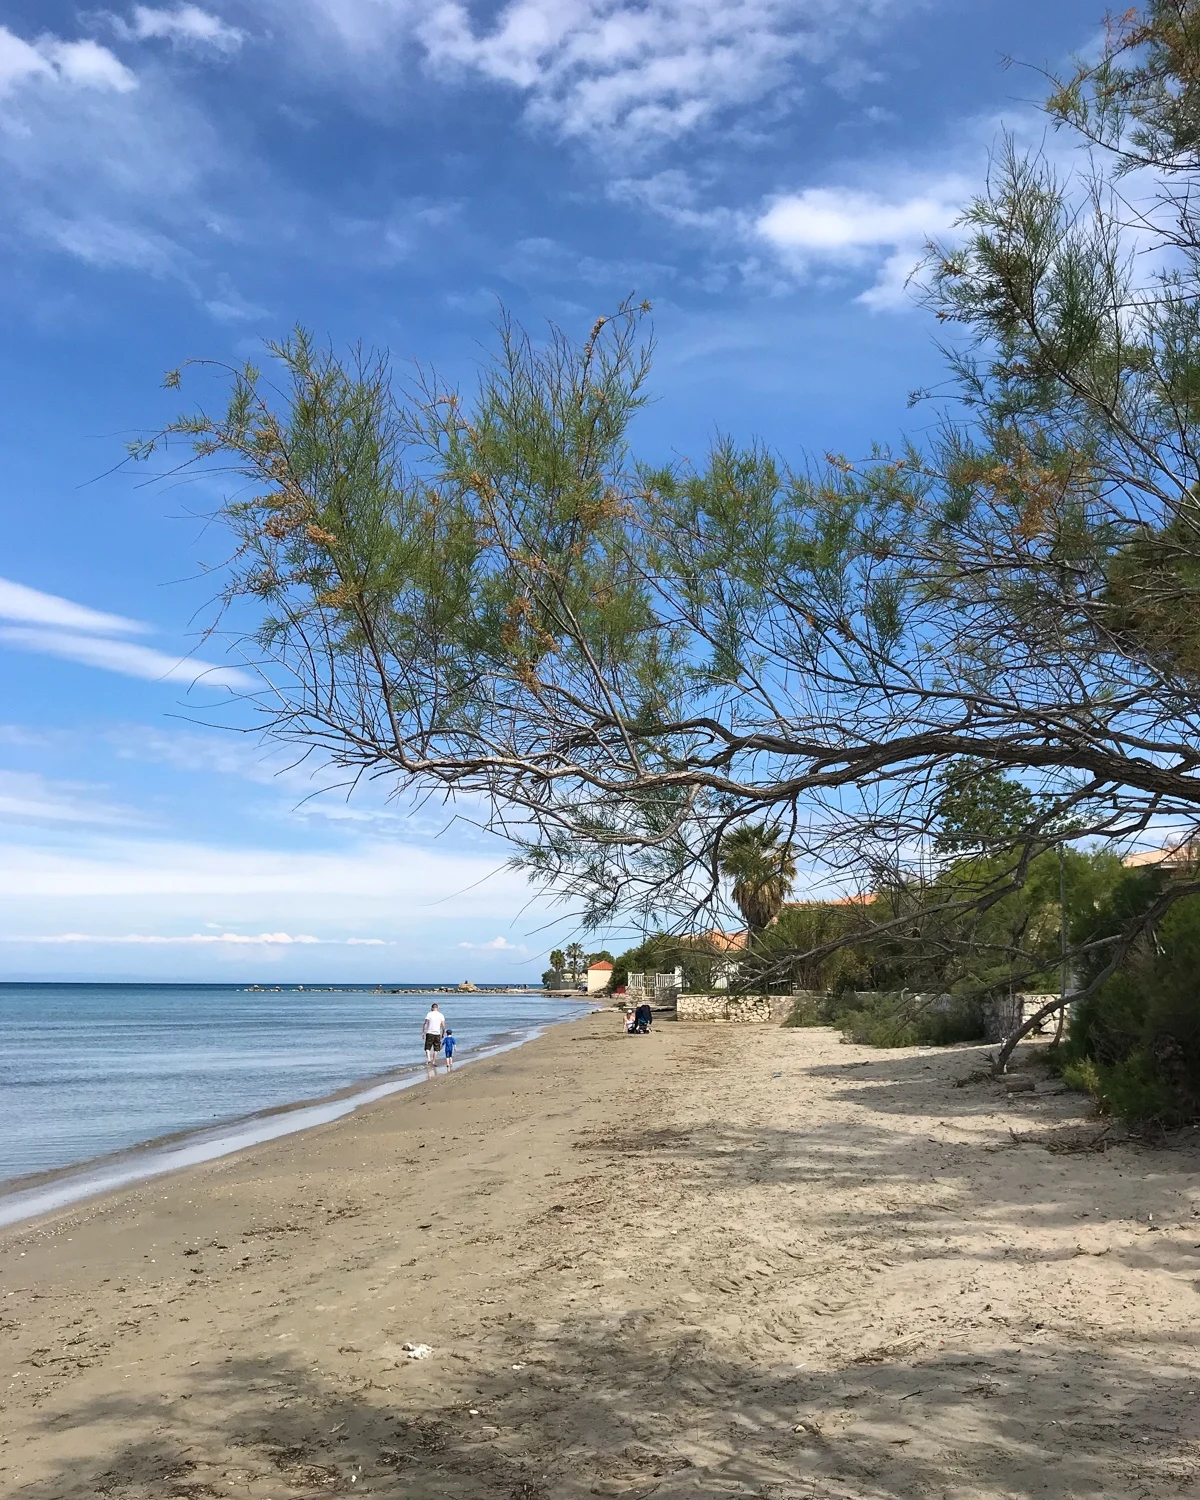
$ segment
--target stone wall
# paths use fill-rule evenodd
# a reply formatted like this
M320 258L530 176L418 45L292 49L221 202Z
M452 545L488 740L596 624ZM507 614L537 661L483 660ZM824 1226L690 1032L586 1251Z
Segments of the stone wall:
M773 1004L767 997L748 995L731 995L727 993L709 994L683 994L678 997L676 1011L677 1019L684 1021L709 1021L766 1022L773 1018ZM786 1001L786 1009L783 1014L791 1013L791 997L773 997Z
M987 1041L1002 1042L1016 1027L1056 996L1048 994L1016 994L994 1000L986 1011ZM1052 1027L1056 1025L1057 1016L1052 1016L1048 1023Z
M790 1016L796 1001L803 999L820 1000L826 997L819 992L804 991L792 994L764 996L731 994L727 992L679 995L676 1004L676 1015L679 1020L693 1021L782 1022ZM1052 997L1044 995L1022 994L995 1001L986 1010L988 1041L1002 1041L1022 1019L1030 1015ZM913 1004L935 1011L948 1009L955 1003L950 995L914 994L907 997Z

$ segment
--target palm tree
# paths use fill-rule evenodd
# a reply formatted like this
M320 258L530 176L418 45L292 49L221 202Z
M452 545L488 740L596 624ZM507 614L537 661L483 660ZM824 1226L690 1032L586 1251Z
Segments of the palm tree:
M777 918L796 878L797 868L790 844L780 842L780 831L763 824L741 826L723 838L719 852L720 871L733 881L732 897L745 919L750 935L760 933Z
M580 974L585 961L585 952L581 944L576 941L569 945L565 953L565 957L570 970L573 982L578 983Z

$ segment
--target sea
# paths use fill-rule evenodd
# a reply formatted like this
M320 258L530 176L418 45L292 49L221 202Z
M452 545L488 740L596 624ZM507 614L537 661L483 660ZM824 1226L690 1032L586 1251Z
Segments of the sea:
M216 1155L342 1114L374 1097L424 1080L421 1023L432 999L445 1011L457 1041L456 1064L527 1040L548 1025L579 1015L586 1006L533 993L441 993L412 986L393 991L359 987L301 986L0 983L0 1224L25 1215L14 1211L29 1197L17 1180L77 1167L79 1183L106 1186Z

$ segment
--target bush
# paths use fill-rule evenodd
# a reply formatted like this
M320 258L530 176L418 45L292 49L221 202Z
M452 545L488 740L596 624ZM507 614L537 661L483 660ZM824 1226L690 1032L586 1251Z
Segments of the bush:
M785 1025L794 1026L832 1025L841 1031L847 1040L868 1046L897 1047L924 1045L944 1045L984 1039L986 1030L983 1009L979 1003L955 998L949 1006L936 1008L928 1001L905 995L848 992L841 994L816 994L799 997Z
M1058 1064L1065 1083L1094 1097L1099 1108L1134 1126L1174 1126L1200 1116L1200 898L1189 896L1172 907L1156 932L1131 953L1126 967L1076 1008ZM1162 879L1140 874L1121 883L1110 901L1097 914L1095 931L1102 935L1140 902L1148 903L1159 887Z
M788 1027L809 1027L828 1026L834 1024L835 1018L834 1004L837 998L830 992L813 991L798 995L794 1000L792 1010L783 1024Z
M1138 1051L1107 1069L1089 1058L1062 1066L1061 1075L1068 1087L1087 1094L1093 1099L1099 1113L1114 1116L1133 1126L1159 1125L1165 1127L1185 1123L1192 1112L1159 1073L1153 1058L1143 1051Z
M1063 1081L1069 1089L1088 1094L1102 1107L1105 1105L1103 1083L1098 1066L1091 1058L1085 1058L1077 1062L1068 1062L1062 1065L1059 1071Z

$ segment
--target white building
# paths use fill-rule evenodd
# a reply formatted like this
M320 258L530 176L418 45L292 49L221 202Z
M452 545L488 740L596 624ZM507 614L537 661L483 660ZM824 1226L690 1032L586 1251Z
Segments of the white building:
M613 966L611 962L600 960L589 965L586 978L586 988L589 995L601 992L607 988L612 977Z

